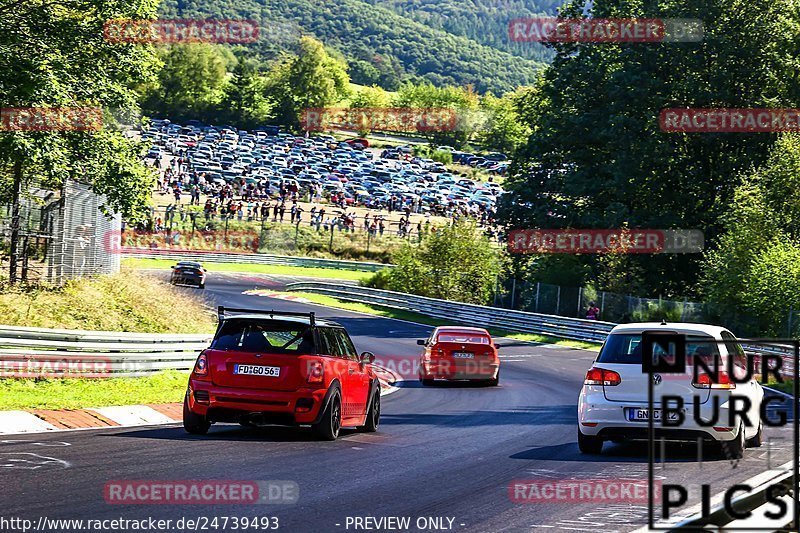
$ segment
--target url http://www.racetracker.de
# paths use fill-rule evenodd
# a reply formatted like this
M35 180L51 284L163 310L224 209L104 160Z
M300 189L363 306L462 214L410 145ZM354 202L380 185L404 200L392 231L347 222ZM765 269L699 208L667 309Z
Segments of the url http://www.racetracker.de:
M132 519L124 518L102 519L53 519L42 516L34 520L17 517L0 517L0 531L7 532L18 532L26 533L32 531L46 532L69 531L165 531L169 532L198 531L277 530L281 526L278 517L272 516L222 516L216 517L198 516L190 518L184 517L176 519L155 519L151 517Z

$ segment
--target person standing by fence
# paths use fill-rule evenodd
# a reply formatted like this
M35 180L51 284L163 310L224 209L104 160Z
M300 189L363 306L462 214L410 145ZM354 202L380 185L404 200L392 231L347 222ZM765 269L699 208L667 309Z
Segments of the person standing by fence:
M600 316L600 309L596 306L595 302L590 302L586 314L586 319L591 320L599 320Z

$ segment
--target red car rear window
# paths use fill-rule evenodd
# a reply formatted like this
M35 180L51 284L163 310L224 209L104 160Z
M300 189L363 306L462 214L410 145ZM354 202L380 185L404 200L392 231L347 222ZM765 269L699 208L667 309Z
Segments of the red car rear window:
M230 319L225 322L212 343L211 348L218 350L229 350L254 353L258 352L272 354L311 354L316 353L316 347L311 329L306 326L291 323L272 321Z
M445 333L438 335L437 342L444 343L480 344L490 344L490 339L486 336L471 334Z

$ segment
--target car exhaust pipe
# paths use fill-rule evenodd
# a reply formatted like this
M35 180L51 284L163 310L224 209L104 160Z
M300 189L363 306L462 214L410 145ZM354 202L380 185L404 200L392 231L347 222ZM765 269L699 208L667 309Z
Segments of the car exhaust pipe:
M248 414L243 418L250 424L257 425L261 425L265 424L265 418L263 413L256 412Z

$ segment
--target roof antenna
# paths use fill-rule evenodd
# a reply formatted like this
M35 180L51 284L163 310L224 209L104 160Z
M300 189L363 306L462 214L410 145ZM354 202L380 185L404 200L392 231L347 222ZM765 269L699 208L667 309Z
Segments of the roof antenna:
M667 318L663 317L660 325L667 325L666 319Z

